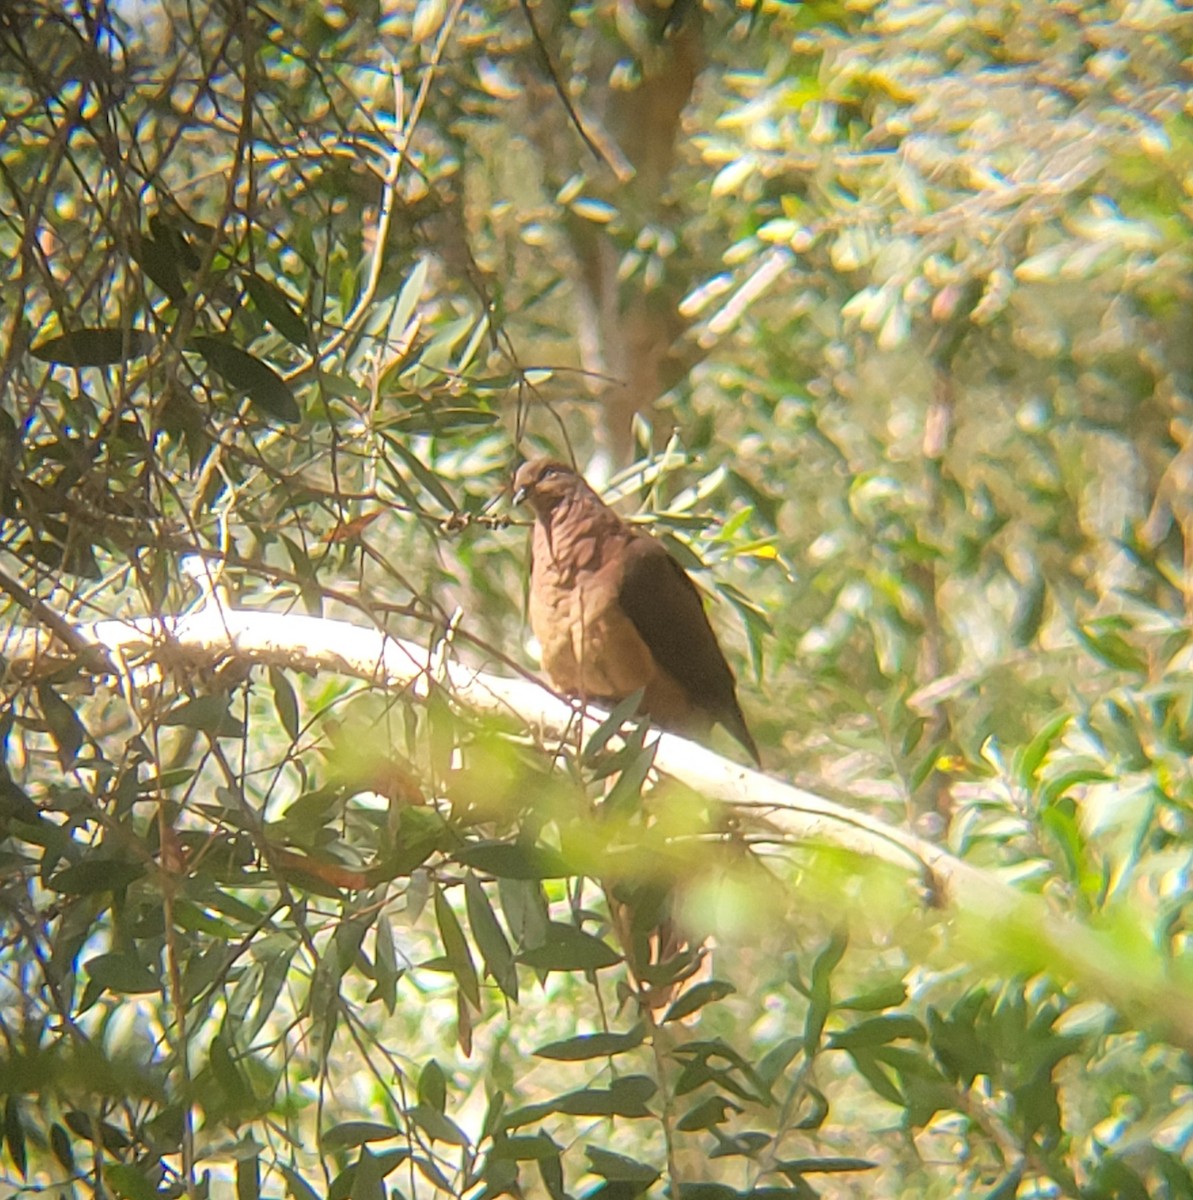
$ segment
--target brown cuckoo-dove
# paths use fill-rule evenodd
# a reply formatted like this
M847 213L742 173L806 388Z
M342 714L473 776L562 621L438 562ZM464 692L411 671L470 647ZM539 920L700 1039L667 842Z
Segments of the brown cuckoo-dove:
M529 621L541 647L543 666L555 688L575 698L612 704L642 690L641 710L660 728L703 740L716 722L724 726L758 765L759 755L738 703L734 678L711 627L695 584L660 542L624 522L569 465L544 458L522 464L514 477L515 502L527 501L535 512L529 599Z

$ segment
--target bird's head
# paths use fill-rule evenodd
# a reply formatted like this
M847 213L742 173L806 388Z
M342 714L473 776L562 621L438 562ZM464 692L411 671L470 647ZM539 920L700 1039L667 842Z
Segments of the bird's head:
M550 459L536 459L524 463L515 473L513 500L514 504L529 503L538 517L547 517L562 502L581 492L589 490L581 476L571 467L559 461Z

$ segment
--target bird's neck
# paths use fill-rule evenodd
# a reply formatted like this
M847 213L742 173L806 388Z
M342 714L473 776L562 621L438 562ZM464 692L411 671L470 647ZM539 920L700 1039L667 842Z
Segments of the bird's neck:
M547 516L537 523L543 548L551 560L560 565L567 563L570 572L593 570L600 566L605 552L615 544L620 544L629 532L619 517L601 503L586 502L586 496L563 499Z

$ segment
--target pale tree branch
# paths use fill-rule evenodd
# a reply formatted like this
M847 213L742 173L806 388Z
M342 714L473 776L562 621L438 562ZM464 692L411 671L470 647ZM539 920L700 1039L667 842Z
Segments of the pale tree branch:
M653 763L660 773L729 808L753 845L824 847L844 851L859 860L858 872L877 862L906 872L948 929L952 951L976 965L1020 973L1048 972L1059 982L1073 982L1091 997L1105 1000L1177 1044L1193 1050L1193 983L1153 953L1135 952L1144 944L1119 925L1101 931L1058 913L1046 898L1020 892L993 872L972 865L905 830L768 775L737 764L674 734L659 734ZM98 647L123 664L183 662L212 665L228 660L346 674L382 688L424 694L437 683L473 712L509 717L563 744L573 742L577 708L531 680L500 676L453 661L444 642L430 648L343 620L229 607L219 589L206 586L202 607L181 616L102 621L80 627L73 645L64 646L45 628L15 633L5 646L9 670L42 669L56 658L78 657L80 668L100 675L104 667L93 651L79 657L78 646ZM583 716L599 723L607 715L594 707Z

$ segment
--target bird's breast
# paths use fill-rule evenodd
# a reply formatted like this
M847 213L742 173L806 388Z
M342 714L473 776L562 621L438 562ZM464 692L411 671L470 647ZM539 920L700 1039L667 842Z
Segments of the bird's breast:
M543 667L556 688L568 694L590 699L617 700L649 685L656 672L654 660L634 626L619 606L617 573L603 568L594 543L592 554L562 557L536 538L533 581L529 601L530 624L540 644ZM584 551L583 539L576 539L572 547Z

